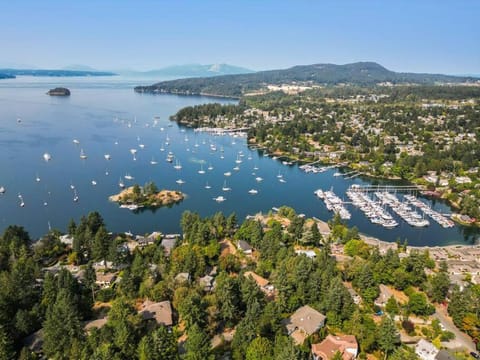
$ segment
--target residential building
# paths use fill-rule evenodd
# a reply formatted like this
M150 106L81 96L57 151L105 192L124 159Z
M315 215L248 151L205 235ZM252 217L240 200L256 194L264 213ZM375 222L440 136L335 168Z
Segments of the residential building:
M343 360L352 360L357 358L358 352L358 344L354 335L340 335L336 336L332 335L328 335L327 338L320 343L316 344L312 344L311 350L312 354L314 360L330 360L334 357L337 352L341 354Z
M285 319L282 323L286 327L289 337L290 335L297 344L303 344L306 338L314 333L324 326L326 318L326 316L307 305L306 305L296 310L289 318Z

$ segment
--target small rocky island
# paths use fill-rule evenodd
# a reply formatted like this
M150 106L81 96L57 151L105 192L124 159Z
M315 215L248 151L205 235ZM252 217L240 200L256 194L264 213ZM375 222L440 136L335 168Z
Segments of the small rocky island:
M122 208L126 208L130 210L137 210L141 208L157 208L172 205L181 201L185 198L184 194L178 191L164 190L159 191L157 187L153 182L149 182L143 187L136 184L123 190L118 194L110 196L109 201L118 202Z
M69 89L62 87L58 87L48 91L47 94L51 96L70 96L70 94L71 94Z

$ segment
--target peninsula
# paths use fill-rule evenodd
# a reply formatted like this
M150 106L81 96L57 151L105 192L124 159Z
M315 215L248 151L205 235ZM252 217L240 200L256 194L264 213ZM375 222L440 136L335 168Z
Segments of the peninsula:
M183 200L185 196L182 192L169 190L158 190L157 186L152 182L151 182L142 187L136 184L123 190L118 194L109 197L110 201L119 203L120 206L131 210L136 210L140 208L157 208L174 204Z
M58 87L53 89L52 89L47 92L47 95L54 96L70 96L70 90L67 88L62 87Z

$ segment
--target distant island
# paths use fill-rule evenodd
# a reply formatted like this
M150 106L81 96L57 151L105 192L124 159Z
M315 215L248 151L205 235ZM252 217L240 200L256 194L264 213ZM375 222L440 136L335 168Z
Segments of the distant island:
M47 77L75 77L98 76L111 76L118 75L112 72L94 71L65 70L41 69L0 69L0 76L9 76L10 78L14 78L17 76L24 76Z
M456 83L475 82L479 80L473 77L465 77L435 74L403 73L391 71L374 62L359 62L345 65L326 64L300 65L288 69L263 71L247 74L227 75L211 77L181 79L161 82L148 86L135 86L135 91L139 93L171 93L176 94L218 96L238 98L246 94L262 92L268 92L268 87L285 85L306 86L310 87L315 86L348 85L370 86L384 84L417 84L426 85Z
M51 96L70 96L70 94L71 94L69 89L62 87L58 87L48 91L47 94Z
M136 184L123 190L118 194L109 197L110 201L119 203L123 207L132 210L136 210L140 208L155 208L172 205L172 204L177 203L183 200L185 196L184 194L178 191L164 190L159 190L154 182L149 182L143 187Z
M13 75L2 73L0 73L0 79L12 79L16 77Z

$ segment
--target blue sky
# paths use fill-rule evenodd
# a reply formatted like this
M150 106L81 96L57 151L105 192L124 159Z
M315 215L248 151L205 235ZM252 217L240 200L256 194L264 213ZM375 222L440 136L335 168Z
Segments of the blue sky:
M29 64L45 68L58 68L73 64L82 64L101 69L151 69L176 64L199 63L229 63L258 70L290 67L297 64L326 63L346 63L358 61L375 61L393 70L400 71L448 73L455 74L480 73L480 1L472 0L382 0L281 1L257 0L189 1L175 0L167 1L81 0L77 1L23 0L13 1L1 0L0 5L0 66L7 64Z

